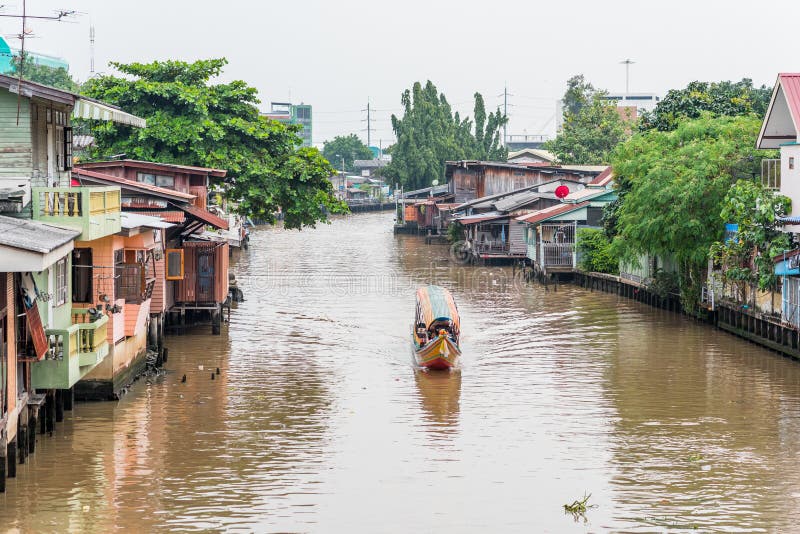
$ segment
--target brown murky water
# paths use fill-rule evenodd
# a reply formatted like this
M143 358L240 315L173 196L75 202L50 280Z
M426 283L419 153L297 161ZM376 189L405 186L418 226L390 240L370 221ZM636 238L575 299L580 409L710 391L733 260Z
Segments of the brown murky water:
M199 335L169 338L170 359L166 376L139 382L120 403L79 404L52 437L41 437L36 453L1 497L0 526L26 532L73 531L79 532L195 530L282 532L545 532L701 530L792 531L800 524L800 365L711 328L610 295L563 285L556 291L514 283L510 269L463 268L448 261L447 247L423 245L418 238L391 235L391 214L353 216L303 233L260 228L236 268L247 295L221 336ZM452 289L462 312L464 353L461 370L451 374L424 374L413 369L408 337L416 285L432 281ZM586 522L564 514L562 505L591 492ZM212 382L210 372L218 366L222 375Z

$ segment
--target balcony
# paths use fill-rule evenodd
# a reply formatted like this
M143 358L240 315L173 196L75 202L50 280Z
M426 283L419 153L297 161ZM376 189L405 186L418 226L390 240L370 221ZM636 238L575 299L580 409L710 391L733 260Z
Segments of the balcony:
M72 309L73 324L65 329L49 329L45 330L50 347L44 359L33 363L31 380L33 389L66 389L70 388L108 355L107 326L109 319L107 315L101 315L99 319L92 321L86 309Z
M34 187L32 191L33 218L39 221L62 226L72 227L82 232L77 240L84 241L92 241L121 231L120 191L119 187Z

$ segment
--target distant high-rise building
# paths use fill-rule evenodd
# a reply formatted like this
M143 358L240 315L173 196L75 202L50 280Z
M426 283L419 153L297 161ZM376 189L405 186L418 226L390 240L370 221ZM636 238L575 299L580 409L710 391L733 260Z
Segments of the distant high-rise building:
M262 115L269 118L285 124L298 124L303 126L298 135L302 140L302 146L308 147L312 146L312 106L303 104L295 105L290 103L272 102L271 107L269 112L262 113Z

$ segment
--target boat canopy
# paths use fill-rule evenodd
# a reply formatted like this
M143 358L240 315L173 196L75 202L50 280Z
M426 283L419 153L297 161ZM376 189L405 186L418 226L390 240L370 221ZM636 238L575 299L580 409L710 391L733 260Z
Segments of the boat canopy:
M452 321L455 333L460 330L460 321L457 307L451 293L447 290L441 287L433 285L428 285L418 289L416 294L417 304L417 323L421 322L425 324L426 328L436 321Z

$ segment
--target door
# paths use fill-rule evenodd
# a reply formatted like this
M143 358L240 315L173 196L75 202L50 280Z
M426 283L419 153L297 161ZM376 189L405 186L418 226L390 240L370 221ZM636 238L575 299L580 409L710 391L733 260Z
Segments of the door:
M92 279L93 275L92 248L75 248L72 254L72 299L73 303L93 303Z
M198 253L197 302L214 302L214 254L213 250L204 250L200 249Z

